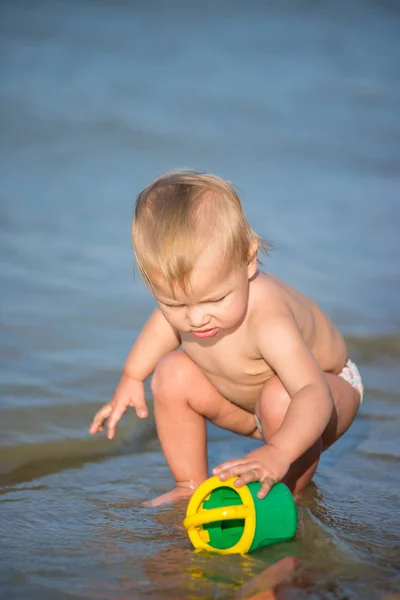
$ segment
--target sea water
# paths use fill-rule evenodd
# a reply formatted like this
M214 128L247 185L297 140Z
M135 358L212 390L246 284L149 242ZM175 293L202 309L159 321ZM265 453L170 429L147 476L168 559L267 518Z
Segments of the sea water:
M0 142L0 387L0 596L8 600L232 598L244 583L287 553L299 558L308 583L301 593L310 598L379 598L398 589L399 543L400 304L399 299L400 5L389 1L181 2L81 0L5 0L1 3ZM111 443L102 435L90 437L87 430L95 411L111 397L126 355L155 303L135 273L129 228L136 194L157 175L176 166L207 170L232 180L240 189L245 210L256 231L275 246L263 265L319 302L346 337L351 358L358 363L366 385L364 403L350 431L323 457L318 472L300 501L300 526L298 540L245 557L222 557L194 553L182 525L185 505L146 509L141 503L174 485L157 441L153 416L139 422L130 410ZM255 443L210 427L209 466L249 451Z

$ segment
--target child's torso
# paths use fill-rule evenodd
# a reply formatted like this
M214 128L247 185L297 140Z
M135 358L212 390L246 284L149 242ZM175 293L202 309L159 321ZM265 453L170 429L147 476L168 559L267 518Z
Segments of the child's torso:
M214 338L200 342L190 334L183 334L182 339L182 348L188 355L202 370L222 395L243 408L253 411L263 384L275 374L258 352L255 339L255 324L252 316L262 302L268 303L267 311L269 315L280 314L283 308L292 314L308 346L314 355L323 371L339 373L347 361L347 349L343 338L322 310L310 299L272 275L260 273L250 284L249 303L246 318L236 330L227 334L220 334Z

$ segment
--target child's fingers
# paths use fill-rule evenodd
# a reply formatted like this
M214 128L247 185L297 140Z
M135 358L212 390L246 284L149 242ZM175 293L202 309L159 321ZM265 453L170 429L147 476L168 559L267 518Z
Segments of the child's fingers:
M238 480L234 483L239 487L244 484L254 480L253 478L248 481L244 481L251 475L247 475L246 478L242 478L244 473L248 473L250 474L254 465L248 462L244 462L242 458L241 462L236 460L234 464L230 463L226 463L215 473L221 481L224 481L231 478L235 476L241 476L242 480Z
M240 487L249 483L257 481L261 482L261 487L257 493L257 497L261 499L265 497L276 482L274 478L269 476L263 476L260 468L256 466L248 466L247 470L240 475L234 483L235 487Z
M234 483L235 487L240 487L254 481L260 481L260 470L256 466L246 465L242 468L246 469L237 475L240 475Z
M261 499L265 497L271 489L277 482L271 477L268 477L268 476L263 479L261 487L257 494L257 497Z
M243 458L239 459L233 459L229 461L227 461L213 468L212 471L213 475L219 475L225 472L230 472L231 469L234 469L239 466L243 464L244 460ZM231 476L235 475L237 473L233 473Z
M141 402L136 401L135 403L135 407L136 413L139 418L146 418L148 415L148 410L145 401L139 401Z
M110 414L112 410L111 405L107 404L101 408L96 414L90 426L89 430L90 434L94 434L98 432L103 430L103 424Z
M243 458L234 458L236 459L229 460L215 467L214 467L212 471L213 475L218 475L227 469L234 467L243 463Z
M114 438L116 426L124 414L127 407L124 403L120 403L115 405L108 418L107 429L107 436L109 440Z
M235 476L238 476L235 482L235 487L240 487L254 481L264 481L262 474L263 472L260 466L257 462L244 459L231 461L222 465L217 468L213 469L213 473L219 476L219 478L223 481Z
M223 481L235 476L236 474L238 477L234 483L235 487L239 487L255 481L261 481L261 487L257 494L260 499L264 498L277 481L273 477L263 474L263 471L257 463L253 462L239 461L231 461L213 470L213 474L218 474L220 479ZM218 473L214 473L217 469L218 469Z

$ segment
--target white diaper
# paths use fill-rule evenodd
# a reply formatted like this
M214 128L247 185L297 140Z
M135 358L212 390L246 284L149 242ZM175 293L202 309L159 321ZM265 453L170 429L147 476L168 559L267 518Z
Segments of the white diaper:
M342 371L339 375L341 377L346 381L353 387L359 391L360 395L360 404L363 399L364 387L360 373L355 363L349 359L346 364Z

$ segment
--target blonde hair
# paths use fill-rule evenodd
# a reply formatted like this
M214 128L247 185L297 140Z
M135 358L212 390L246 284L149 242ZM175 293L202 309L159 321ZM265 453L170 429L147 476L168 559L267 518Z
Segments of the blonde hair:
M176 284L186 291L189 278L197 261L206 247L216 241L222 251L221 260L229 261L233 266L247 264L252 243L256 241L257 248L267 251L268 246L254 231L249 224L238 196L233 185L229 182L214 175L188 170L177 170L166 173L145 188L137 198L132 225L132 241L139 269L146 283L152 288L152 274L161 273L171 288Z

